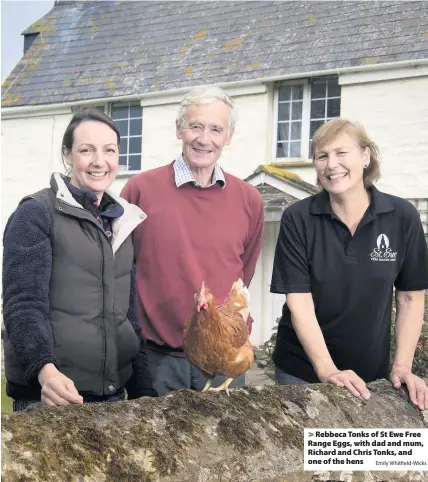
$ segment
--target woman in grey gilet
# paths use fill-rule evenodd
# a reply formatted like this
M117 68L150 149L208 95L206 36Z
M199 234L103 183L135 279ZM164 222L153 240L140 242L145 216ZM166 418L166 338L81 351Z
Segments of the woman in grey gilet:
M73 117L64 134L62 145L63 159L69 168L69 176L53 173L49 187L24 198L9 219L4 234L3 283L3 310L5 330L4 350L8 397L14 398L14 411L23 410L37 402L50 406L122 400L126 397L156 396L147 367L146 345L141 333L136 313L134 276L132 270L133 258L132 231L147 217L140 209L112 193L109 189L118 172L120 135L112 120L97 109L86 109Z

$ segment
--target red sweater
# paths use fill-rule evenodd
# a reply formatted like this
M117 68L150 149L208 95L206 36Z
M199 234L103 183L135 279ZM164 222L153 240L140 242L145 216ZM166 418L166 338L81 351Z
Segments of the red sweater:
M151 345L166 352L176 351L176 356L182 356L183 338L183 328L192 313L194 303L193 296L203 281L210 288L219 304L223 303L234 281L241 277L247 287L251 281L262 245L264 222L263 202L256 188L234 176L225 173L226 185L223 190L219 184L201 189L189 183L176 188L173 164L132 176L120 196L139 206L147 215L147 219L137 227L134 233L135 254L137 269L138 310L144 336Z

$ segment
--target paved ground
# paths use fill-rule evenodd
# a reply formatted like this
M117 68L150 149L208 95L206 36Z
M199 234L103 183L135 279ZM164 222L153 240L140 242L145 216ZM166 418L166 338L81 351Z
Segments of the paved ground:
M247 371L246 376L246 384L249 385L259 385L263 386L266 385L273 384L276 382L266 375L262 369L258 368L256 364L255 363L251 369Z

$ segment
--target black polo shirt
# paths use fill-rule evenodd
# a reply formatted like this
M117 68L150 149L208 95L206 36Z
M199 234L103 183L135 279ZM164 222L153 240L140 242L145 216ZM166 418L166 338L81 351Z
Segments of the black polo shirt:
M272 293L312 293L317 318L333 361L340 370L351 369L367 382L388 377L393 286L402 291L412 291L428 289L428 249L419 214L413 205L406 200L380 192L374 186L371 191L371 203L353 236L346 225L332 212L328 194L324 191L294 204L283 213L276 249L271 287ZM311 382L317 382L318 378L293 329L290 310L284 303L273 359L278 367L293 375Z

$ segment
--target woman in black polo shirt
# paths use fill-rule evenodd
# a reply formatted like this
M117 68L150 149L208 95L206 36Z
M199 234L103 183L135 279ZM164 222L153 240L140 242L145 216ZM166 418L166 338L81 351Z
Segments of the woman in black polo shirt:
M419 214L412 204L403 199L379 191L372 185L380 177L378 148L361 127L343 119L335 119L324 124L313 136L311 152L321 192L294 204L283 213L274 262L271 292L287 294L273 357L276 367L276 379L280 383L328 382L346 388L354 395L369 398L366 382L389 377L395 388L407 384L411 400L421 409L428 409L428 389L424 381L411 373L412 360L423 322L424 290L428 288L428 249ZM391 369L389 363L392 299L394 285L397 305L396 330L397 349Z

